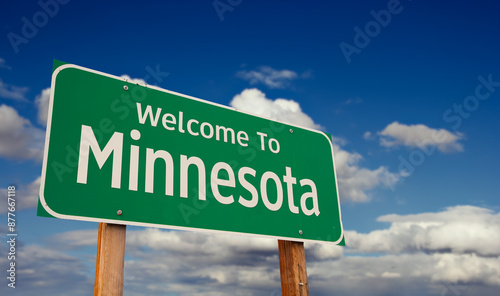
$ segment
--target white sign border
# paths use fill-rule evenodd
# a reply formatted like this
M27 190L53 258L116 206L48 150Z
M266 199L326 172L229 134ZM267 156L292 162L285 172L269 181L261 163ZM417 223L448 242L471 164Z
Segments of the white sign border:
M337 197L337 201L341 231L341 235L337 241L329 241L309 239L303 239L292 237L283 237L270 235L209 229L193 227L187 227L129 221L108 219L95 218L60 214L52 210L47 204L44 197L44 193L48 156L48 151L52 119L53 104L57 75L65 69L74 68L125 82L130 83L127 79L87 68L72 64L65 64L58 67L53 71L51 83L51 91L48 112L45 141L40 187L39 196L39 200L45 211L56 218L81 221L98 222L146 227L150 227L179 230L204 232L213 233L224 233L248 236L270 238L293 241L338 244L344 239L344 231L341 217L340 200L338 192L338 186L332 140L325 133L308 128L253 114L227 106L171 91L154 86L148 85L136 84L155 90L208 104L260 118L288 125L318 133L326 137L331 147Z

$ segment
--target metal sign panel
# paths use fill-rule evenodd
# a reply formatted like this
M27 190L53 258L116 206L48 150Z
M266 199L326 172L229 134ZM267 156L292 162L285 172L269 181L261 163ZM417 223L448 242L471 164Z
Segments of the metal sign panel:
M343 234L333 157L331 137L325 133L260 117L220 105L152 86L140 85L121 78L70 64L62 64L53 73L40 194L40 204L47 213L57 218L180 229L214 230L274 237L291 240L342 243Z

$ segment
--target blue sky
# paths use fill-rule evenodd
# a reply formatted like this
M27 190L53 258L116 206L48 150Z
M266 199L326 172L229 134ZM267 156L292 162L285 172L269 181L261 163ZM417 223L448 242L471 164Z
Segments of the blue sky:
M53 58L114 75L131 77L167 89L233 107L239 97L239 109L281 120L292 120L308 127L318 127L334 135L335 155L347 247L306 244L312 295L331 295L337 292L347 295L399 295L402 288L410 295L496 295L500 284L500 212L498 179L500 114L499 5L494 1L337 1L333 3L321 1L120 1L40 1L49 4L47 13L36 0L3 4L0 15L0 185L4 202L10 185L18 187L19 270L17 288L12 290L4 279L0 289L14 295L31 295L35 290L44 295L89 295L93 285L98 224L36 217L36 198L38 190ZM275 240L128 227L124 295L279 295L279 268ZM8 262L6 244L0 244L2 271ZM0 221L6 221L6 201L0 205ZM4 241L7 224L0 225Z

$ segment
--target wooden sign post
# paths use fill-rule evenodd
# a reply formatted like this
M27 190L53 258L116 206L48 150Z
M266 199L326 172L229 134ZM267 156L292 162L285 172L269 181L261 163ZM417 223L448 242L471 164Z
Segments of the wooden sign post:
M98 240L97 250L96 269L94 292L94 296L123 296L123 291L124 261L126 233L126 226L117 224L99 223Z
M204 231L236 232L267 237L280 237L279 244L280 269L283 295L309 295L303 241L312 241L344 244L337 180L333 156L334 149L332 137L327 133L250 114L233 108L148 85L137 84L126 79L75 65L54 61L50 98L47 118L46 139L40 184L38 216L85 221L107 221L99 224L99 231L94 295L123 295L123 286L126 225ZM138 93L148 101L132 103L128 111L138 116L128 116L126 120L118 112L109 108L120 97L128 98ZM207 210L197 212L196 222L192 224L185 214L191 203L206 200L208 196L214 196ZM61 178L61 169L52 169L76 157L67 147L75 147L78 169L64 171L65 179ZM167 171L165 179L154 176L155 168L154 162L158 158L163 158ZM248 146L258 148L251 159L239 150ZM220 195L218 186L228 187L227 196ZM192 164L198 168L198 176L191 174L189 168ZM267 189L269 179L276 184L276 191ZM268 194L276 194L276 203L269 202ZM229 180L218 176L221 169L228 174ZM124 175L129 177L128 186L121 186ZM283 190L287 191L288 201L283 202ZM177 208L181 210L166 214L165 210ZM187 186L197 181L198 189ZM158 117L163 117L162 123L157 128ZM228 224L228 214L239 219L233 219ZM251 193L252 200L241 198ZM230 163L238 163L236 171ZM237 203L232 196L241 196ZM165 190L154 190L165 185ZM300 197L299 204L293 194Z
M281 284L282 290L282 296L309 296L309 290L307 276L305 254L303 242L299 242L282 240L278 240Z

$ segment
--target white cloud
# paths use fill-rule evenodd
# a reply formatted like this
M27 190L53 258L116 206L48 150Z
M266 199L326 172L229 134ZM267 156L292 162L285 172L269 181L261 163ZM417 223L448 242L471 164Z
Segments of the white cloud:
M205 234L196 232L174 231L166 231L155 228L146 228L145 230L137 231L130 231L126 242L132 247L148 247L154 250L167 250L178 255L185 255L195 253L199 255L210 255L206 259L212 261L225 260L224 258L230 256L235 253L253 251L266 252L273 251L277 246L275 239L255 238L241 235L229 235L225 234L215 235ZM214 258L213 253L221 252ZM203 245L203 249L199 249L199 245Z
M336 260L308 263L308 275L310 287L314 287L314 295L330 295L334 292L341 295L400 295L403 290L405 295L461 295L453 292L466 291L465 295L497 295L500 284L500 258L488 258L467 254L433 254L418 253L414 254L396 254L377 256L346 256Z
M401 276L401 274L399 273L384 271L381 275L381 277L386 278L400 278Z
M343 201L364 202L370 200L366 192L380 186L389 187L394 185L399 180L399 176L390 172L387 168L382 166L374 170L360 167L359 164L363 157L359 154L346 151L341 148L345 141L335 138L334 141L334 155L339 187L339 195ZM278 99L274 100L268 99L264 93L259 90L255 89L246 89L240 94L236 95L230 103L231 106L244 111L309 128L318 129L323 129L320 125L314 122L313 119L303 112L299 104L295 101L284 99Z
M17 204L17 210L22 210L30 208L35 208L37 205L41 178L39 177L31 183L27 185L19 187L21 189L17 191L18 193L16 202Z
M16 201L16 211L19 211L31 208L36 208L38 201L38 196L40 185L40 176L31 183L26 185L16 186L16 193L15 197ZM0 214L3 214L7 212L7 203L5 203L0 205ZM7 196L7 188L0 190L3 196Z
M335 245L322 243L316 243L308 242L305 244L306 260L309 262L321 261L330 260L334 260L343 257L343 247Z
M374 136L371 132L368 131L363 134L363 138L366 140L371 140L375 137Z
M443 281L455 283L459 282L472 283L484 283L486 284L500 286L500 257L494 257L490 258L480 257L475 254L465 254L461 255L451 254L440 254L433 257L437 260L434 266L434 273L430 275L432 280L438 282L443 282Z
M0 57L0 68L11 70L12 68L8 65L6 63L5 59L4 59Z
M272 119L278 120L313 129L322 129L320 125L315 123L308 115L303 112L299 104L296 101L279 98L275 100L267 98L265 94L256 88L251 89L246 89L234 97L230 103L231 106L237 109L262 116Z
M257 70L253 70L249 71L245 70L238 71L236 74L237 77L248 81L252 85L261 83L266 85L271 88L278 88L282 89L290 85L290 81L298 78L298 74L296 72L289 70L276 70L268 66L261 66ZM307 78L311 76L311 72L305 72L303 77Z
M455 206L438 213L423 213L412 215L389 215L378 217L378 221L392 223L387 229L370 231L370 233L362 234L352 231L345 231L346 242L349 247L346 251L349 255L331 261L317 261L307 265L311 285L315 284L321 291L320 295L327 295L331 290L328 283L335 282L335 292L347 292L351 295L393 295L404 286L406 295L452 295L452 289L464 291L471 295L483 294L496 295L500 282L500 213L495 213L489 209L471 206Z
M376 230L366 234L351 231L346 234L348 246L357 252L367 253L378 252L398 253L403 252L450 252L458 254L472 253L484 256L500 256L500 214L484 208L469 206L455 206L438 213L424 213L412 215L387 215L379 217L378 221L392 223L388 229Z
M14 108L6 105L0 105L0 157L15 159L34 159L37 161L41 161L43 154L43 147L45 134L43 130L33 127L30 121L20 116Z
M148 295L163 295L167 293L176 293L188 295L269 295L280 288L278 252L277 239L260 238L236 235L220 234L212 234L196 232L162 230L154 228L128 230L126 240L125 289L129 295L144 295L145 288ZM96 242L97 234L96 230L79 230L62 233L49 238L50 243L59 249L74 250L94 246ZM306 243L306 252L308 260L312 263L339 259L342 255L342 248L329 244ZM168 280L169 285L160 284Z
M42 92L36 97L35 102L36 107L37 105L38 113L38 122L46 127L47 123L48 110L49 104L51 91L51 87L42 90Z
M269 239L244 236L221 234L210 234L197 232L171 231L149 228L136 230L127 229L125 272L125 284L124 289L128 295L164 295L169 293L187 295L260 295L279 287L279 276L278 245L276 239ZM69 248L73 250L96 245L97 232L93 230L80 230L57 234L48 240L59 249Z
M138 84L147 85L146 81L144 79L138 78L132 78L128 75L126 74L124 74L119 77L123 78L128 81Z
M362 103L364 101L361 98L357 97L356 98L352 98L348 99L344 102L345 105L358 104Z
M70 255L63 252L56 246L50 248L40 245L25 245L20 235L16 245L16 289L8 288L6 279L0 287L0 295L88 295L92 294L93 288L93 273L92 268L95 272L95 258L93 267L89 262L88 258L80 258L74 255ZM7 256L0 256L0 266L8 266ZM0 247L1 254L8 254L6 244L1 244Z
M12 85L5 83L0 79L0 97L6 99L11 99L19 101L28 101L25 95L29 91L28 87L20 87Z
M61 246L61 248L72 250L81 249L85 247L90 247L97 246L98 228L90 230L78 230L65 232L56 234L51 237L50 242L51 244Z
M399 295L402 291L411 296L452 295L456 290L471 295L497 296L500 285L500 257L498 247L499 214L484 208L468 206L456 206L437 213L421 213L413 215L388 215L380 217L379 221L392 223L386 230L393 233L394 238L380 236L380 230L375 230L360 238L355 231L346 231L346 241L351 247L347 249L329 244L305 243L308 278L311 295L327 296L332 294L363 295ZM280 288L278 247L276 239L259 238L234 235L163 230L152 228L129 228L127 232L124 289L128 295L163 295L167 294L196 295L279 295ZM30 292L38 288L38 294L51 294L56 284L60 284L58 295L69 290L65 282L77 283L71 295L88 294L87 286L91 288L95 269L95 250L97 231L93 229L67 232L48 237L46 241L49 246L28 245L21 248L20 258L27 258L20 274L29 275L22 288ZM415 242L426 236L429 240L418 248ZM442 250L441 236L447 236L445 246ZM410 229L421 227L423 231L419 234ZM396 230L394 224L408 224ZM0 252L5 253L5 246L0 243ZM462 219L464 225L453 225ZM7 261L0 257L0 265ZM488 242L481 238L491 236ZM464 249L463 242L470 244ZM85 252L91 248L91 255ZM381 243L388 248L380 248Z
M397 121L390 124L383 130L377 133L380 137L380 145L387 147L405 146L413 148L415 147L424 148L436 148L444 153L463 151L463 145L458 142L464 138L463 134L456 132L451 132L445 129L436 129L430 128L422 124L410 125L401 124Z
M378 168L373 170L366 168L360 167L359 163L361 162L363 158L359 153L346 151L341 148L343 141L336 138L334 138L334 153L336 170L338 179L339 193L342 201L365 202L370 199L366 192L377 187L390 187L397 183L400 177L396 174L390 172L387 167L381 166Z

